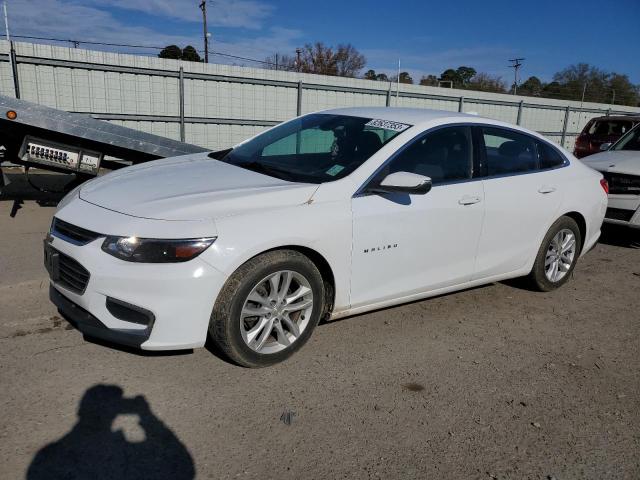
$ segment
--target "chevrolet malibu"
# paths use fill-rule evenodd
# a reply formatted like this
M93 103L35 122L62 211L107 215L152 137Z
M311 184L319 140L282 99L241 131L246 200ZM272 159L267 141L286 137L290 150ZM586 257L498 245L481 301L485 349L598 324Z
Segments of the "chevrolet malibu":
M51 278L50 298L64 316L87 336L149 350L202 348L208 335L233 362L256 368L282 361L303 346L320 320L334 319L501 280L526 276L534 288L549 292L568 281L578 259L596 243L607 205L606 184L601 175L536 133L506 123L463 114L418 109L348 108L309 114L284 123L224 151L165 159L126 168L87 182L68 194L60 203L45 242L45 263Z

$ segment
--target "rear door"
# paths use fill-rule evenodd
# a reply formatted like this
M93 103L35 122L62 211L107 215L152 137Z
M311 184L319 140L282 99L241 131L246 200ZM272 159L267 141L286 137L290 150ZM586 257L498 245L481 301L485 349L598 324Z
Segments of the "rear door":
M483 166L486 177L483 182L485 195L485 214L482 232L480 239L474 279L491 277L522 269L537 251L542 237L556 216L562 200L563 186L559 169L566 161L556 148L529 135L505 128L483 126L478 129L482 145L480 153L484 155Z

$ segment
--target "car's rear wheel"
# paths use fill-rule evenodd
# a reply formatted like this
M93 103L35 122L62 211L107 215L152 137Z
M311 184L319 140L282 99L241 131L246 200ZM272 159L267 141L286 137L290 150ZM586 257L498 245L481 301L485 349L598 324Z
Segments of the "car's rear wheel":
M570 277L579 256L582 242L581 233L577 223L571 217L563 216L554 223L547 233L538 252L532 271L529 275L529 279L535 288L542 291L550 291L566 283Z
M227 356L238 364L249 367L263 367L285 360L306 343L324 311L325 292L322 276L313 262L302 253L292 250L278 250L265 253L250 260L240 267L228 280L219 295L212 314L209 330L214 341Z

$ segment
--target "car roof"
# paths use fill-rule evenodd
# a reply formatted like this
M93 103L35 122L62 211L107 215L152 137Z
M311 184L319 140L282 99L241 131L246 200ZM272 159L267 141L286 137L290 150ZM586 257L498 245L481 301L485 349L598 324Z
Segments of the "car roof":
M607 116L602 116L593 118L592 120L601 121L607 120L612 121L625 121L640 122L640 115L611 115Z
M476 115L447 111L430 109L387 107L354 107L352 108L341 108L326 110L316 113L343 115L385 120L416 125L435 120L455 117L466 118L480 118Z

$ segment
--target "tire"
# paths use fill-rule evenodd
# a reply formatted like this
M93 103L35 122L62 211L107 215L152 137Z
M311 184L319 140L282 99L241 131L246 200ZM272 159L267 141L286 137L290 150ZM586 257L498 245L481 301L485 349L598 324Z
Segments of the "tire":
M209 325L209 332L214 342L229 359L242 366L254 368L264 367L283 361L292 355L306 343L325 311L325 288L322 276L313 262L302 253L292 250L275 250L260 255L246 262L233 273L223 287L215 303ZM294 309L309 303L310 298L312 303L298 311Z
M529 282L534 289L545 292L553 290L561 286L569 280L574 269L580 254L582 243L582 238L580 230L575 220L567 216L563 216L556 221L550 228L544 238L537 254L533 268L528 277ZM570 264L567 262L569 250L558 255L558 252L562 252L562 248L558 249L558 238L569 238L569 231L573 236L573 242L574 244ZM554 279L553 268L556 263L558 271L563 274ZM564 234L567 237L560 237Z

